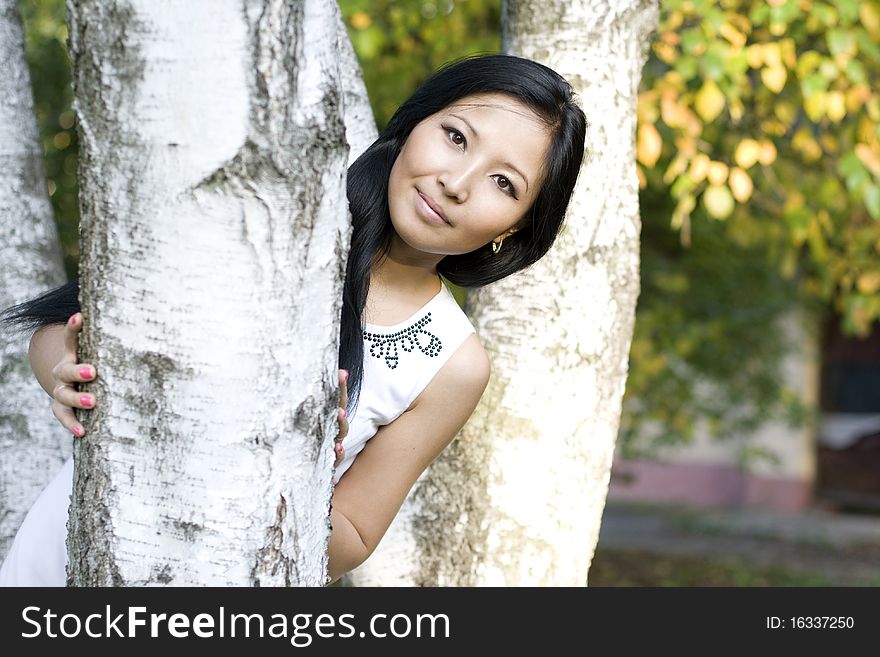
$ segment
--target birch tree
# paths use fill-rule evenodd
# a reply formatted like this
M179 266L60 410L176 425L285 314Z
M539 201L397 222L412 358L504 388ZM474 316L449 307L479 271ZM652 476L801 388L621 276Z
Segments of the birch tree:
M322 0L177 0L172 2L73 0L68 5L75 99L81 137L82 301L86 322L81 340L82 360L97 364L100 405L85 418L87 435L77 446L69 548L71 583L78 585L321 585L325 581L337 395L336 372L341 291L350 232L344 183L346 159L338 53L338 7Z
M637 89L651 34L659 19L656 0L509 0L503 8L503 47L506 52L543 62L572 82L591 126L588 151L561 236L548 255L528 270L468 294L467 311L492 361L492 377L479 406L460 434L417 482L379 548L350 578L356 585L585 585L604 509L625 383L639 282L639 221L635 147Z
M43 170L42 154L34 114L29 72L25 61L23 31L16 0L0 0L0 122L0 222L3 238L0 242L0 310L21 302L65 281L60 248ZM70 435L57 424L49 409L50 400L32 376L28 363L26 337L4 333L0 339L0 397L3 401L0 417L0 561L4 557L24 516L42 489L60 468L70 453Z

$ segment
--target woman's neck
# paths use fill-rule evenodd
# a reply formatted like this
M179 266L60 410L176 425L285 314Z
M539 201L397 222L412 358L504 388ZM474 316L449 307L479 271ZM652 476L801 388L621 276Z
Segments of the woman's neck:
M438 290L438 278L437 265L444 256L417 251L403 242L397 235L393 233L389 250L374 266L371 272L371 287L375 285L385 290L393 290L404 297L419 296L429 289Z

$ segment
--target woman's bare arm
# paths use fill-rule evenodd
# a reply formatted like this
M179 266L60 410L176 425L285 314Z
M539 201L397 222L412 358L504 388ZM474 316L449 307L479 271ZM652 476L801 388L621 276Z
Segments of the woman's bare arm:
M473 412L489 380L490 366L485 352L476 335L471 335L440 370L409 409L391 423L380 428L363 449L335 487L332 506L345 516L365 546L364 560L374 551L418 477L452 440Z

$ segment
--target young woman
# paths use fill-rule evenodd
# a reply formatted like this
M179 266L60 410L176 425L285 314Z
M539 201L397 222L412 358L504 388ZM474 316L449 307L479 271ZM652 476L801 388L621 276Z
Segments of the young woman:
M586 122L568 83L551 69L529 60L500 54L462 59L437 71L400 107L378 139L349 167L347 193L354 226L344 288L339 359L341 392L329 553L330 582L362 563L377 546L418 476L457 434L475 408L488 382L490 367L486 353L442 278L467 288L485 285L528 267L548 252L559 230L583 160ZM30 347L31 364L41 385L52 396L55 417L77 437L85 434L72 409L92 409L100 400L76 391L75 384L96 378L94 366L76 362L77 335L83 322L78 305L76 282L10 310L12 320L37 328ZM65 585L66 520L72 481L72 459L43 492L24 522L0 571L0 585Z

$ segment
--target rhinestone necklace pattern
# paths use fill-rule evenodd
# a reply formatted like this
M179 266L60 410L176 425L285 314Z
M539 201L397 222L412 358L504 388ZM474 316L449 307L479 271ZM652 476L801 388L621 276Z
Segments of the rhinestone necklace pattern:
M424 329L431 321L431 312L427 312L425 316L406 328L393 333L377 333L363 332L363 338L371 343L369 351L370 355L377 358L384 358L386 366L392 370L397 368L399 361L399 355L398 346L406 352L412 352L416 348L429 357L436 357L442 349L442 343L439 337ZM423 345L420 339L421 334L429 337L427 344Z

